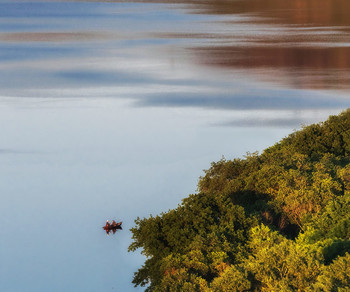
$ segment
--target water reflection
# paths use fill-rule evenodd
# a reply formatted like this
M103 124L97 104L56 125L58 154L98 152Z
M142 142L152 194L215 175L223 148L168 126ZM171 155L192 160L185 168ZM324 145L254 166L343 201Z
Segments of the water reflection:
M249 71L260 79L271 82L278 82L283 85L289 86L293 88L330 89L350 89L350 47L312 47L275 45L277 46L251 44L251 46L238 46L234 45L228 46L214 47L196 48L195 53L201 64L220 66L224 68L244 69Z
M244 13L265 17L271 23L285 24L307 26L350 26L350 20L348 16L350 5L348 0L296 0L292 1L270 0L236 0L234 1L203 1L202 5L207 13L222 14L246 14Z
M91 92L100 91L94 97L121 97L129 99L136 106L192 107L210 109L249 110L262 109L298 110L319 109L339 110L350 105L347 95L350 85L350 18L350 3L340 0L319 2L311 0L295 1L267 0L203 1L158 0L139 3L121 3L117 1L43 1L35 3L2 1L0 17L0 54L1 94L9 96L50 96L59 91L61 96L72 97L76 89L81 89L79 96L91 96ZM280 123L278 118L275 125L289 124L294 120L298 127L301 117ZM222 125L240 125L231 121L222 121ZM305 124L315 121L302 119ZM255 124L242 121L242 125ZM253 120L261 118L254 115Z
M107 36L100 32L99 33L89 32L14 32L10 33L0 33L0 41L3 42L72 42L89 41L101 39L105 39Z
M275 83L294 88L319 89L349 89L350 85L350 17L350 2L343 0L328 0L322 1L308 0L292 1L270 0L237 0L235 1L192 1L194 12L225 15L225 18L221 20L222 29L210 34L191 33L163 36L171 38L189 38L206 40L199 46L191 46L192 55L199 64L237 71L243 70L261 80Z

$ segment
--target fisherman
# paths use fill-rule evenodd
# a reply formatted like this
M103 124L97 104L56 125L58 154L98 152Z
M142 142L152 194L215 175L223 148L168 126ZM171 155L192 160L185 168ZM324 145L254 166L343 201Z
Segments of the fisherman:
M118 224L114 219L111 224L108 219L105 226L103 226L103 228L106 232L108 236L110 232L113 232L114 235L115 233L118 229L122 230L121 223L122 225L122 222L118 222Z

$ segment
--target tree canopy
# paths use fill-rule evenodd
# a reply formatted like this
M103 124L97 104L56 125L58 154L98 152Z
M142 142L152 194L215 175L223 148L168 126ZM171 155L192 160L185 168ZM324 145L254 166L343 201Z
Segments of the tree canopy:
M248 153L244 159L222 160L213 163L199 180L197 193L185 198L177 208L156 216L136 220L136 226L132 228L133 241L128 250L134 251L140 247L147 258L144 264L135 274L133 282L136 286L145 286L147 291L350 291L350 109L337 116L332 116L325 122L308 126L299 131L295 132L261 153Z

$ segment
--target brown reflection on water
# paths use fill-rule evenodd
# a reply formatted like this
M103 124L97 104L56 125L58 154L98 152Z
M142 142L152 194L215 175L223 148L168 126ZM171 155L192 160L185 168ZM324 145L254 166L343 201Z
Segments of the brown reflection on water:
M311 47L246 47L224 46L222 47L196 48L195 53L203 64L232 68L250 70L252 74L260 75L261 79L268 81L276 81L284 83L297 88L305 88L326 89L330 88L341 89L345 89L349 88L350 76L350 47L309 48Z
M248 14L269 17L271 22L276 22L290 24L299 24L303 25L307 24L311 25L334 26L350 25L349 11L350 7L350 1L346 0L208 0L173 0L145 1L143 2L154 2L177 3L192 4L194 8L200 8L204 13L213 14Z
M202 38L203 42L197 46L193 46L190 50L195 60L200 64L241 71L245 69L248 74L255 74L260 80L281 82L294 88L341 89L350 89L350 1L346 0L249 0L223 1L192 1L192 8L197 7L196 13L220 14L226 14L221 23L223 30L214 33L210 36L194 33L192 39ZM190 38L190 34L176 36L182 38ZM230 15L238 16L230 20Z
M88 41L101 39L105 39L110 36L110 34L98 32L99 33L87 32L16 32L12 33L0 33L0 41L9 42L56 42L79 41Z
M345 0L273 0L240 0L238 1L209 1L206 3L208 11L217 14L219 13L224 14L248 13L259 14L265 14L265 16L276 18L276 17L285 23L294 24L303 24L307 23L315 25L315 24L326 25L343 25L350 24L350 20L347 13L346 9L349 9L349 1Z

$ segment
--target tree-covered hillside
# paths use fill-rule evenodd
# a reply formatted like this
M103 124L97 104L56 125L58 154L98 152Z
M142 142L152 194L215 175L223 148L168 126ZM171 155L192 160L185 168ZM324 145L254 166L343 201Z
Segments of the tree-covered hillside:
M140 248L147 259L142 267L135 274L133 284L147 287L148 291L350 291L350 109L337 116L332 116L325 122L308 126L292 134L259 155L257 153L249 154L243 159L223 160L213 163L198 182L198 193L189 196L176 208L158 216L136 220L136 225L132 230L134 242L129 247L131 252Z

